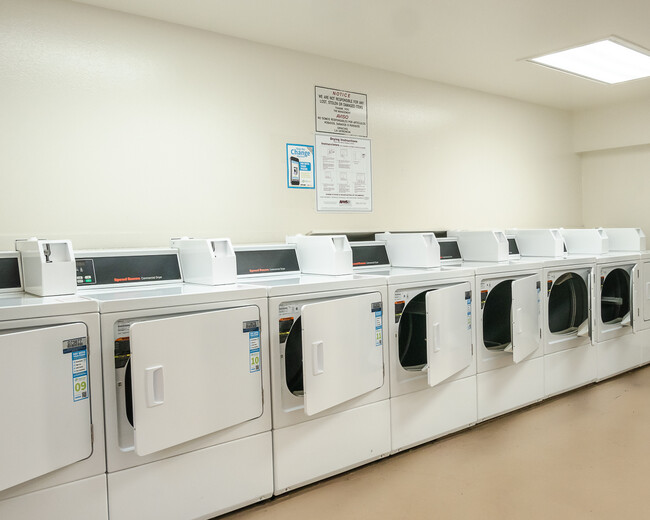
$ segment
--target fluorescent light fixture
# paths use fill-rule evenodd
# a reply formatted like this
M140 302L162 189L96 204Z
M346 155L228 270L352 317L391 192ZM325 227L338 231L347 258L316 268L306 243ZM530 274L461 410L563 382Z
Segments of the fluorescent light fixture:
M535 63L583 77L610 84L623 82L650 76L650 58L649 51L619 39L611 37L600 41L530 59L528 60Z

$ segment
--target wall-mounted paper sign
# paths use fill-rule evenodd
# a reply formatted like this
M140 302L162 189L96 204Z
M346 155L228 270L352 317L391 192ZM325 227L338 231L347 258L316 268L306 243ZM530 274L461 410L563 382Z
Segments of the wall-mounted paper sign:
M315 86L316 132L322 132L364 137L368 137L367 120L367 95L324 87Z
M287 161L287 187L292 188L315 189L314 174L314 147L309 145L303 145L286 143Z
M322 135L318 133L315 137L315 150L316 166L318 170L316 189L318 211L355 212L372 212L372 185L370 140L344 136Z

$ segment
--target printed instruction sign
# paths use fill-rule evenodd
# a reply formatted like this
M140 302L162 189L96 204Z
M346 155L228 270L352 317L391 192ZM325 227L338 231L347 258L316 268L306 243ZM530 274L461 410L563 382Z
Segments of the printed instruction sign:
M317 211L358 212L372 212L371 140L349 137L315 134L315 155L318 174L316 185L317 203Z
M314 161L314 147L309 145L303 145L286 143L287 165L287 187L292 188L315 189Z
M367 95L324 87L316 86L315 91L316 132L322 132L363 137L368 137L367 120Z

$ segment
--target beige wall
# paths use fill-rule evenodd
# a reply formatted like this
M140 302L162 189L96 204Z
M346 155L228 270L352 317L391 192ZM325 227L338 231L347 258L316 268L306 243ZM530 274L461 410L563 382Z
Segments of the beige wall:
M586 227L640 227L650 234L650 209L647 202L650 198L650 105L650 98L635 100L622 104L580 112L574 115L574 147L581 155L583 194L583 219Z
M647 202L650 197L650 145L606 150L587 153L582 155L584 223L586 227L641 227L646 233L650 233L650 207Z
M0 207L0 249L11 248L16 236L71 237L76 248L99 247L165 246L170 236L230 236L234 243L283 240L286 234L316 230L419 229L576 226L582 224L580 161L573 151L571 117L565 112L341 62L247 42L210 33L58 0L3 0L0 7L0 131L3 195ZM315 212L315 191L286 189L285 143L314 143L314 84L367 93L373 169L374 212L366 214L324 214Z

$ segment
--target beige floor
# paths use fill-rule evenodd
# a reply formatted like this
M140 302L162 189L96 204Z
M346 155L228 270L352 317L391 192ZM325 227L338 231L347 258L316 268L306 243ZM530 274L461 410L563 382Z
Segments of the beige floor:
M572 392L428 444L223 517L228 520L321 519L475 519L650 519L650 365L613 379Z

